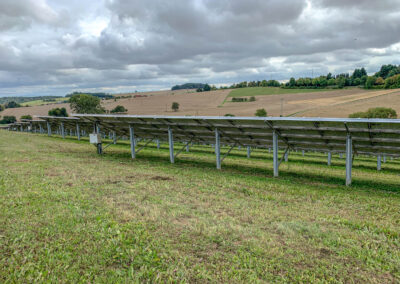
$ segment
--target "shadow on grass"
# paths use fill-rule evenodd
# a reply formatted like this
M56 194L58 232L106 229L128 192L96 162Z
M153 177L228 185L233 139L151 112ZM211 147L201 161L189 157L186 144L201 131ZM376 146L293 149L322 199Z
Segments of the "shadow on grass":
M300 173L296 171L288 169L281 170L279 179L273 179L272 169L268 169L257 166L253 166L242 164L237 164L223 163L221 174L235 174L237 177L241 175L250 175L264 179L270 177L270 181L279 182L285 181L294 184L304 185L305 184L319 189L322 185L339 186L345 188L345 175L344 160L341 164L336 161L332 161L332 169L343 169L343 177L330 176L314 173ZM207 157L214 157L212 148L199 149L195 145L188 154L193 154L193 158L185 159L176 158L174 166L185 168L189 167L216 172L214 159L209 161L199 160L195 160L196 155L207 155ZM400 192L400 182L393 182L389 181L385 182L357 179L353 178L352 189L375 191ZM143 151L137 156L137 160L151 163L159 165L171 166L168 154L168 146L163 145L159 150L166 157ZM123 152L112 151L109 147L103 158L111 160L128 162L132 160L129 150L129 141L110 146L117 150L128 150ZM299 166L304 166L308 165L315 166L323 166L328 167L324 161L318 160L325 157L321 155L311 155L303 157L297 154L290 156L288 163ZM251 159L268 162L272 164L272 159L271 154L258 152L257 155L253 155ZM87 138L80 141L73 137L62 138L53 136L52 138L58 140L86 144L88 143ZM232 153L228 155L237 163L240 159L246 158L246 153L244 149L244 153ZM388 168L388 163L382 164L383 168L386 173L398 174L400 170L392 167ZM363 164L355 167L357 169L372 171L376 172L376 167ZM155 145L150 145L145 148L153 150L157 149ZM367 159L362 160L372 164L372 161ZM180 145L177 145L176 150L180 149ZM281 167L285 165L287 163L282 163ZM223 154L228 150L225 148ZM92 152L95 153L95 147ZM76 151L77 154L82 152Z

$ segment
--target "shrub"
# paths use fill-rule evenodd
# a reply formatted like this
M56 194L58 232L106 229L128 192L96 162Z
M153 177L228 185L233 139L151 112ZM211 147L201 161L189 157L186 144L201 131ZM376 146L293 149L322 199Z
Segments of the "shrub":
M54 108L48 111L48 115L50 116L63 117L68 117L68 115L66 109L66 108L62 107L64 108Z
M247 102L247 98L235 97L233 97L231 101L234 102Z
M251 96L249 100L251 102L257 101L255 100L257 99L253 96Z
M118 105L117 106L109 112L114 113L123 113L128 111L124 106Z
M395 110L391 108L379 107L375 107L377 108L371 108L369 109L365 112L357 112L350 115L348 116L351 118L382 118L393 119L397 118L397 114Z
M261 109L257 109L255 115L255 116L262 117L266 117L267 115L267 113L265 109L263 108Z
M234 117L235 115L228 113L223 116L227 117Z
M0 124L8 124L16 122L16 117L14 116L4 116L2 120L0 120Z
M32 116L30 115L24 115L20 117L21 121L23 119L29 120L32 120Z

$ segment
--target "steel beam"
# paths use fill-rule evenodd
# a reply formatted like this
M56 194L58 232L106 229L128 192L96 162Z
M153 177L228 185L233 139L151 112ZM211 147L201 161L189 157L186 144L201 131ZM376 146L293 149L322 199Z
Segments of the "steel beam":
M173 134L172 130L169 126L168 128L168 137L169 145L170 161L172 163L174 163L174 151Z
M131 125L129 125L130 141L131 151L131 155L132 159L135 159L136 157L135 144L134 127Z
M346 143L346 186L350 186L352 182L352 138L350 134L347 134Z
M278 177L279 175L279 167L278 150L278 136L274 129L273 134L273 165L274 177Z
M216 165L217 169L221 169L221 165L220 148L220 135L218 130L216 127L215 132L215 147L216 161Z

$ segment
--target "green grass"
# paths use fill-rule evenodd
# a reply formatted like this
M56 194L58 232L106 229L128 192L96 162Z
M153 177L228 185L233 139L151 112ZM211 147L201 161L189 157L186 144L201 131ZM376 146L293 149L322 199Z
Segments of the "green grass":
M253 96L272 95L287 94L306 93L319 92L330 91L334 89L286 89L278 87L249 87L247 88L241 88L235 89L229 93L228 97L238 97Z
M244 150L236 150L224 160L221 171L215 170L215 157L209 147L192 147L189 153L183 152L176 160L176 164L170 164L167 144L158 150L152 145L139 153L136 160L131 160L128 143L122 143L108 147L103 156L96 155L94 147L86 142L31 134L0 131L0 282L102 282L106 283L147 282L283 282L394 283L400 281L400 160L388 161L381 172L376 172L376 160L358 156L354 162L352 187L344 187L344 160L334 155L331 167L326 166L326 156L309 152L304 159L300 153L290 153L289 162L280 165L280 178L272 178L272 154L256 149L249 160Z
M36 100L25 102L20 104L23 106L38 106L42 105L53 104L58 103L65 102L69 99L67 98L55 98L54 101Z

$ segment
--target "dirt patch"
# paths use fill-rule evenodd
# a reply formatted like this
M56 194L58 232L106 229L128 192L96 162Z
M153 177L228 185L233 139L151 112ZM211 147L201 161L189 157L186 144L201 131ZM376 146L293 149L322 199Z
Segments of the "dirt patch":
M158 176L154 176L150 179L153 180L162 180L163 181L168 180L172 180L172 179L168 177Z

